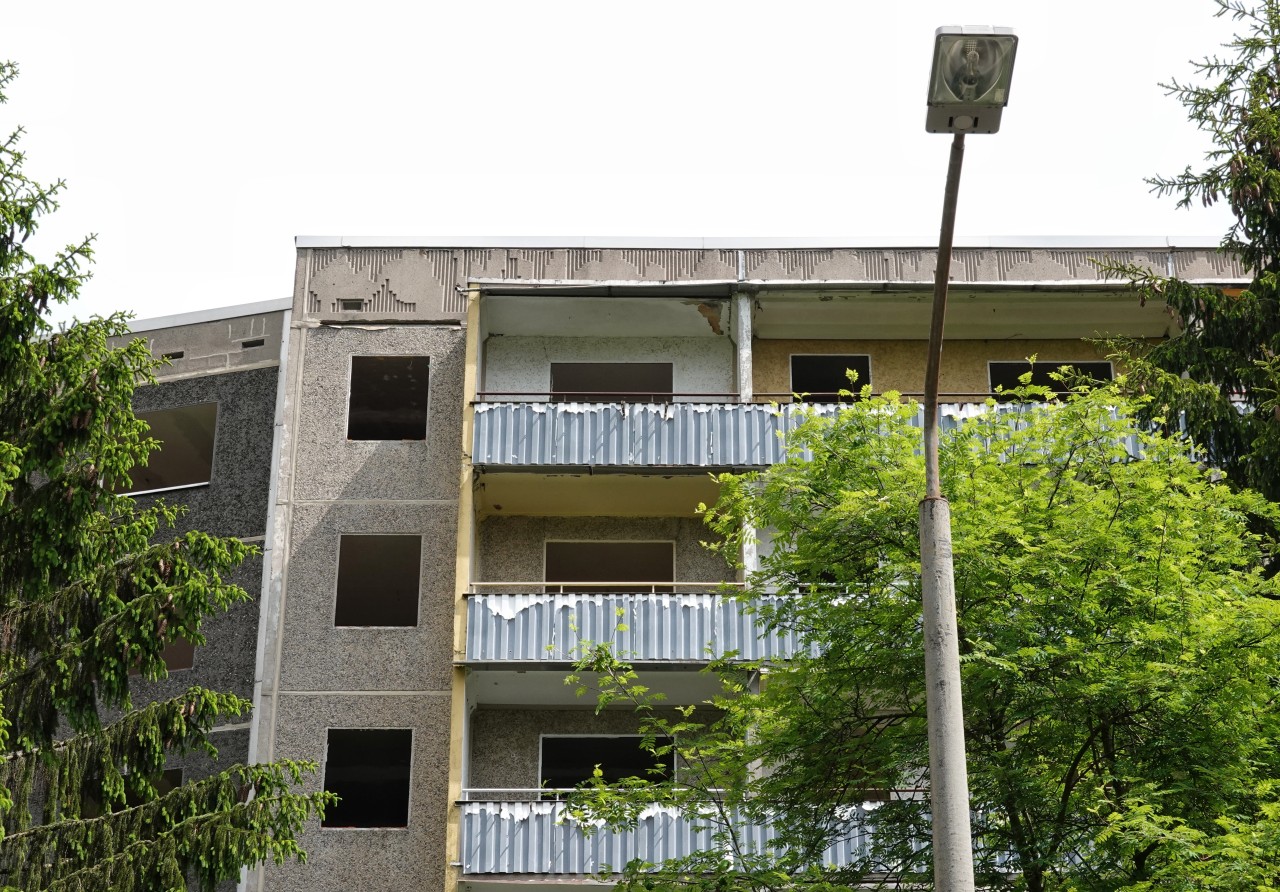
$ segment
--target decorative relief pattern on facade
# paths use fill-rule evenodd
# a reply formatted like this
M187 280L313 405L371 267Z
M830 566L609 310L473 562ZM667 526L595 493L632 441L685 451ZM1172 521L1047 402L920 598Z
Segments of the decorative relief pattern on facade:
M1087 279L1097 279L1096 269L1091 261L1096 257L1098 252L1093 252L1077 250L1051 250L1047 252L1050 259L1064 269L1067 274L1061 278L1072 279L1082 278ZM1110 255L1112 262L1125 263L1131 262L1131 255L1127 252L1115 252Z
M549 250L523 249L508 252L506 260L502 270L501 277L505 279L528 278L536 280L543 280L549 278L548 271L553 252Z
M1174 276L1188 278L1198 278L1203 277L1247 279L1252 278L1237 258L1212 250L1174 254Z
M575 278L582 277L588 266L595 264L600 264L603 258L603 251L591 249L568 249L567 254L568 278Z

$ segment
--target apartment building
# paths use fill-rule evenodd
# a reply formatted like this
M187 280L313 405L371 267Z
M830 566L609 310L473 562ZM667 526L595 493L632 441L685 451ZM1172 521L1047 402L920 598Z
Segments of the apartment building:
M759 634L738 602L719 593L742 579L707 548L695 507L718 497L712 473L764 467L781 456L797 391L810 403L833 402L849 368L874 392L921 392L935 252L926 248L850 248L746 240L603 243L527 240L448 245L422 240L300 238L293 301L264 316L261 349L279 358L245 371L197 368L179 328L157 329L154 350L184 351L147 407L219 403L214 475L187 496L216 491L225 435L251 429L252 450L226 459L239 474L237 509L253 513L264 542L260 610L227 623L239 667L232 689L252 689L256 711L242 738L250 759L307 758L323 765L312 783L342 794L342 804L303 836L309 862L262 869L245 878L250 889L444 888L480 892L586 883L607 865L661 858L703 843L680 814L654 810L634 833L590 833L566 818L554 792L585 779L596 765L619 778L636 772L637 718L623 708L597 714L563 679L584 643L611 641L674 706L702 701L713 691L701 669L710 654L734 651L747 658L785 656L797 642ZM1105 378L1115 371L1088 338L1112 333L1153 339L1175 335L1169 315L1101 279L1093 260L1137 263L1191 280L1240 284L1244 272L1209 248L1148 244L995 245L956 251L941 387L948 417L959 417L1038 358L1037 375L1068 362ZM251 686L242 673L248 636L254 639ZM269 473L246 476L270 450Z

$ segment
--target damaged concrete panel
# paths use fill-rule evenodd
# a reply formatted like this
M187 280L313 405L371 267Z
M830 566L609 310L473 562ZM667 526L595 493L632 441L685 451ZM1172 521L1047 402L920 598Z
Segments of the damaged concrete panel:
M403 326L375 330L324 326L302 329L298 336L306 341L301 393L293 396L298 406L297 452L293 497L300 500L333 499L456 499L462 416L462 366L466 335L459 327ZM347 426L351 356L426 356L431 364L426 439L419 441L348 441Z
M671 362L673 369L673 389L678 394L729 394L733 392L734 349L729 339L681 338L613 338L494 336L486 340L483 390L498 399L504 398L501 393L534 393L545 396L551 388L551 362Z
M335 695L284 695L278 707L280 716L273 757L311 760L321 763L321 770L305 780L305 791L322 790L326 736L329 728L413 729L408 827L376 829L321 828L317 820L309 822L299 840L309 857L305 865L296 861L266 867L266 887L274 892L341 892L368 887L371 876L407 889L438 889L446 868L445 831L448 782L448 737L440 731L449 726L450 709L448 696L415 695L361 696Z
M295 509L291 537L291 559L285 610L280 683L285 690L449 690L450 682L454 588L454 563L439 556L453 551L456 534L456 506L449 504L401 504L387 502L350 504L302 504ZM344 533L366 535L405 534L422 536L417 625L401 627L335 627L335 610L340 536Z

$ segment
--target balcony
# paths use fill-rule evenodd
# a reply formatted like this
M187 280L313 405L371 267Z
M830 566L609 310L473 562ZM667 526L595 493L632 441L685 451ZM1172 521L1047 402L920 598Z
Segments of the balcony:
M619 402L486 401L476 402L472 459L476 466L498 469L592 468L633 467L698 469L763 467L780 462L785 456L787 435L809 414L832 415L840 408L835 404L789 404L705 402ZM983 402L947 404L940 408L943 429L954 428L966 418L987 410ZM922 425L922 412L914 423Z
M589 833L566 814L564 802L534 801L532 796L526 800L467 801L460 804L462 820L462 871L464 875L506 875L583 876L621 868L636 858L652 863L715 847L708 821L657 806L645 809L635 827L618 831L602 827ZM823 853L822 862L837 866L851 865L867 857L871 840L866 808L850 808L848 832ZM770 825L741 825L743 843L751 851L762 851L776 837ZM468 790L468 799L475 799L490 791Z
M676 664L702 662L734 653L743 660L783 659L797 652L800 643L795 633L763 632L753 609L771 600L758 598L754 604L714 592L722 583L676 583L648 586L649 591L594 593L560 592L544 583L480 583L468 598L466 661L471 664L572 662L583 655L584 648L596 643L609 643L617 655L629 661Z

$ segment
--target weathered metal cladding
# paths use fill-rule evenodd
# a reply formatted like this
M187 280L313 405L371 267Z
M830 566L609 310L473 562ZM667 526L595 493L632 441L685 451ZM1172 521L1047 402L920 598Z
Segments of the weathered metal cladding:
M757 599L751 602L710 593L510 594L485 594L470 595L468 606L466 660L476 662L515 661L575 661L593 644L609 644L616 653L632 661L687 662L724 657L732 653L745 660L785 659L801 647L797 633L762 630L755 609L774 599Z
M707 468L720 467L763 467L783 461L786 453L786 438L809 415L833 416L840 408L831 404L799 405L678 403L656 404L624 403L541 403L479 403L475 408L473 459L477 465L520 467L610 466ZM988 406L982 403L940 405L940 430L955 430L967 419L991 411L1016 416L1029 410L1025 405ZM1138 455L1138 444L1132 440L1126 443L1131 454ZM922 410L911 421L912 426L922 427Z
M563 802L466 802L462 804L463 874L510 874L581 875L618 870L636 858L652 863L714 848L712 821L661 807L646 808L632 829L593 828L590 833L565 814ZM850 809L847 831L825 851L822 863L844 867L866 858L872 838L866 811L861 808ZM744 850L759 853L772 845L777 836L771 823L751 824L733 815Z
M802 419L806 407L753 404L662 403L560 403L481 403L476 405L473 462L482 465L539 466L656 466L679 467L763 466L780 461L783 456L783 436ZM836 407L807 407L825 415Z

